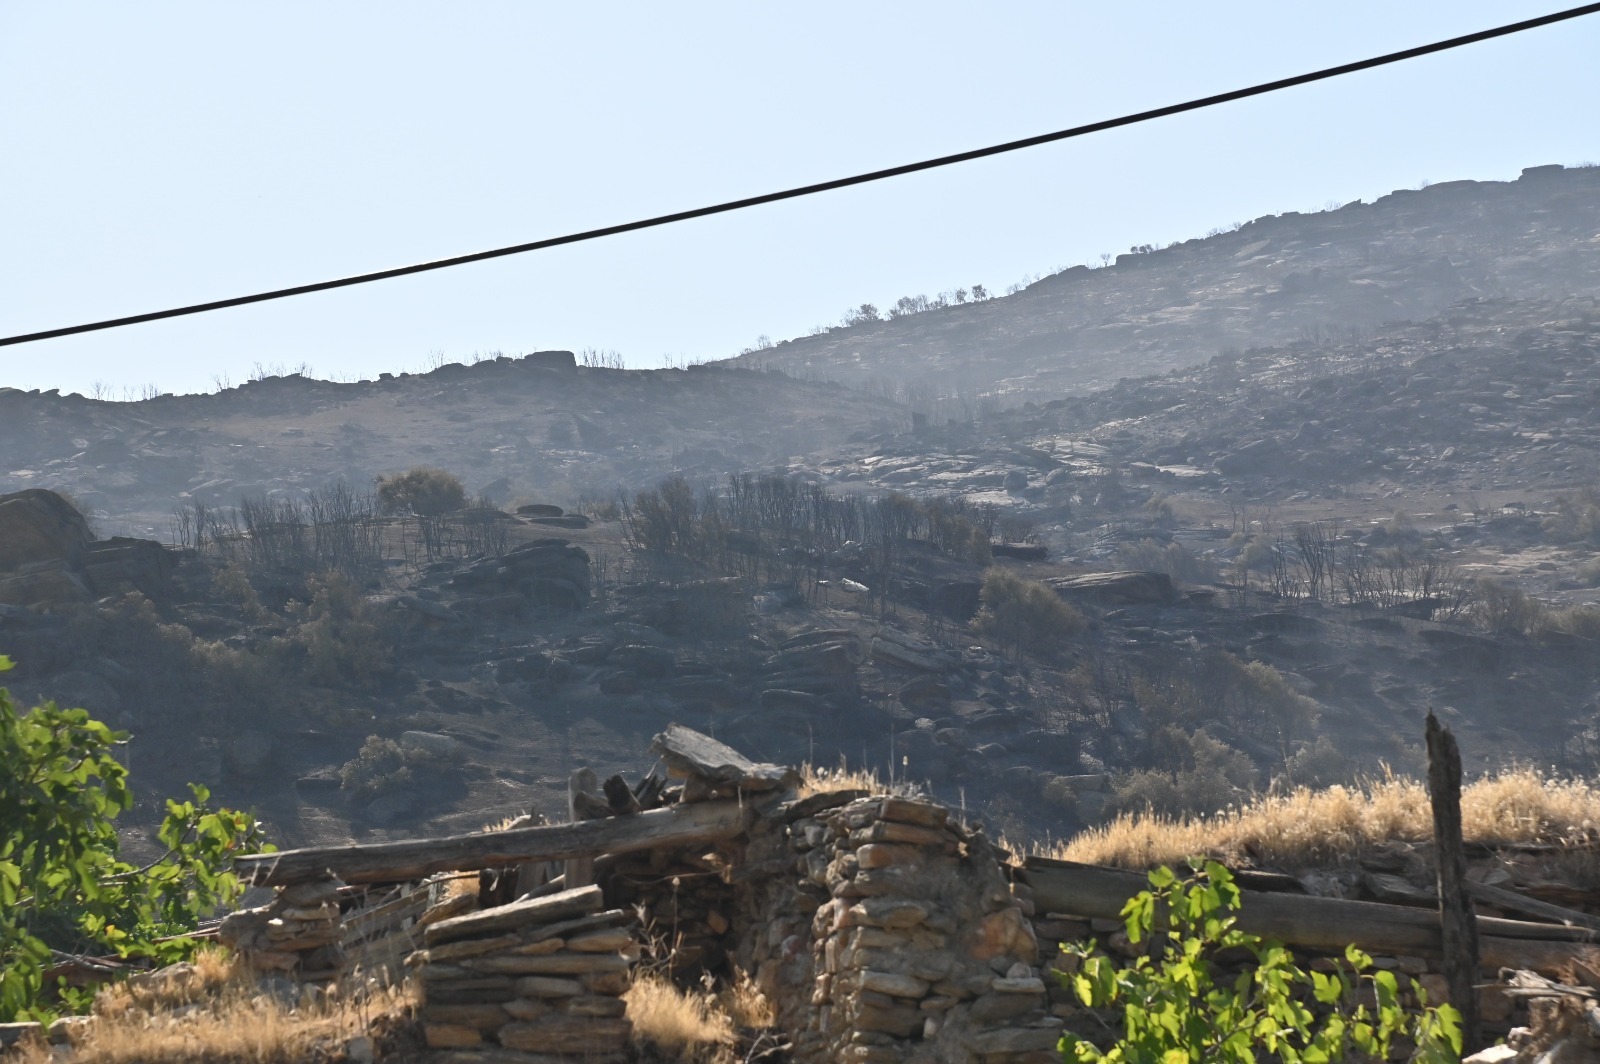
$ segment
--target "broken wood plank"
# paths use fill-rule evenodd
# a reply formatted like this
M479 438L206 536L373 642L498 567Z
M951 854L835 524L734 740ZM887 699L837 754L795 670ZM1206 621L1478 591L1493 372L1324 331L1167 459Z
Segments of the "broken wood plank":
M442 871L467 871L504 866L532 860L552 860L714 842L736 836L747 828L751 810L736 800L726 799L654 810L633 816L439 838L336 847L312 848L243 856L235 860L235 870L245 881L257 885L285 885L335 874L348 883L395 882L418 879Z
M1351 943L1365 950L1386 954L1402 953L1438 957L1443 952L1438 912L1371 902L1241 890L1239 929L1299 947L1338 952ZM1120 919L1123 904L1149 886L1145 875L1114 869L1029 856L1020 877L1033 891L1038 910L1086 918ZM1575 962L1600 966L1600 947L1593 933L1555 925L1479 916L1480 963L1487 967L1523 968L1559 974L1564 966Z
M661 757L673 778L704 781L714 786L731 786L750 791L772 790L790 785L798 779L793 769L766 763L753 762L728 746L708 736L678 724L672 724L653 739L651 751Z
M470 937L487 937L500 933L518 930L531 924L563 921L582 915L589 915L602 909L604 902L599 886L587 885L546 897L518 901L492 909L468 914L431 925L424 931L424 941L430 946Z
M1600 917L1540 900L1506 889L1486 884L1468 881L1465 889L1476 900L1502 909L1506 909L1572 926L1600 931Z
M602 790L607 800L612 815L630 815L643 811L639 800L628 786L624 777L620 774L616 774L603 781Z

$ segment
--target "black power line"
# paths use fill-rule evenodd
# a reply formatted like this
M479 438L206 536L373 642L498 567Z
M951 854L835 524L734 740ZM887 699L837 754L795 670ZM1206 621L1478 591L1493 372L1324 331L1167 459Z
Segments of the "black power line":
M1566 21L1600 12L1600 3L1592 3L1543 16L1342 65L1167 106L968 151L765 194L546 239L346 277L197 304L0 338L0 346L9 346L240 306L395 278L651 228L878 181L1003 154L1244 99L1433 54Z

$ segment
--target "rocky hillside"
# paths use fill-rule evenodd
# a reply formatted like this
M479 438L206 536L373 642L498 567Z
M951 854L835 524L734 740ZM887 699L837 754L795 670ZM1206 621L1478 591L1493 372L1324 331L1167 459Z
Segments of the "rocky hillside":
M1368 205L1357 201L1323 213L1270 215L1159 249L1142 246L1100 268L1078 266L1039 280L1013 295L834 329L743 356L737 361L862 386L871 381L897 388L932 382L937 394L994 393L1012 399L1058 397L1205 361L1227 349L1358 338L1389 322L1430 320L1463 299L1539 299L1600 293L1600 168L1531 167L1515 182L1455 181L1395 192Z
M1513 183L1451 183L1311 216L1286 216L1042 281L1013 296L931 310L791 342L734 364L645 372L580 367L566 351L350 384L272 377L217 394L121 403L0 389L0 649L21 664L7 679L24 693L79 702L132 732L136 777L151 800L197 778L234 804L256 804L291 845L474 827L517 807L563 808L568 767L584 760L603 773L673 719L701 728L773 762L862 765L921 780L1014 831L1058 834L1130 808L1215 808L1274 782L1326 782L1414 762L1425 709L1445 715L1474 766L1517 760L1588 772L1600 763L1600 621L1600 421L1600 170L1537 168ZM378 513L364 493L374 477L424 463L451 471L488 504L438 517Z

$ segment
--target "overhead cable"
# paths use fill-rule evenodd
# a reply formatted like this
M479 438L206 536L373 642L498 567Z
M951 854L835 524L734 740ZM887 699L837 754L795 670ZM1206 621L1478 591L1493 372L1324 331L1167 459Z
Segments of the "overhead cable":
M0 338L0 346L16 345L326 291L588 241L807 196L972 161L1228 103L1396 63L1599 13L1600 3L1592 3L1527 20L1324 69L1105 120L953 154L707 206L499 248L263 292Z

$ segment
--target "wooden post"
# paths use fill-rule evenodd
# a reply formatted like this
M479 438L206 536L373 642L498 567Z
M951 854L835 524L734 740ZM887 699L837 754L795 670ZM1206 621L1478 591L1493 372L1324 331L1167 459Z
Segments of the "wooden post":
M1443 965L1451 1003L1461 1013L1464 1051L1471 1053L1481 1046L1477 986L1480 968L1477 920L1466 882L1460 799L1462 768L1458 745L1450 731L1442 728L1431 709L1425 721L1429 787L1436 847L1437 885L1440 907Z
M592 796L597 785L596 776L592 769L582 767L569 775L569 819L573 824L588 818L582 813L583 801L580 796ZM591 886L594 878L594 859L591 855L567 858L564 883L567 889Z

